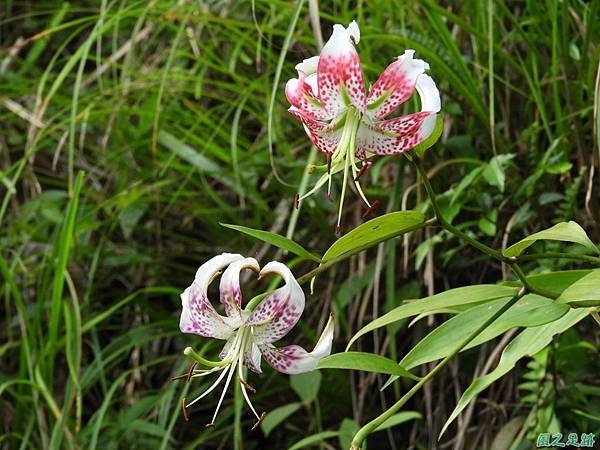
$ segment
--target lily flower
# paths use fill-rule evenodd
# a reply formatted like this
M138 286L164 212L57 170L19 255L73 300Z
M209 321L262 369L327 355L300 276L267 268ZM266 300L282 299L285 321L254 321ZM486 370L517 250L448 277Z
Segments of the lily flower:
M346 28L339 24L334 25L332 34L319 55L304 60L296 66L298 77L287 81L285 92L291 106L288 111L301 121L307 134L316 147L327 156L327 173L318 180L313 189L296 199L296 204L311 195L328 182L328 196L330 196L331 174L343 171L343 182L336 231L339 231L346 187L350 170L358 193L369 208L368 213L372 208L357 181L370 165L368 156L398 154L408 151L429 137L435 129L436 116L441 107L439 91L431 77L424 73L430 67L425 61L413 58L415 51L408 49L386 68L366 94L363 70L354 45L360 41L360 30L355 20ZM420 96L421 111L409 115L383 120L410 98L415 90Z
M259 425L265 413L258 415L246 390L255 391L244 378L243 365L255 373L261 373L261 361L262 357L277 371L288 374L298 374L316 369L319 360L331 353L334 328L334 322L331 316L313 351L308 352L299 346L293 345L277 348L273 344L288 334L300 318L305 306L305 295L292 273L283 263L271 261L261 269L255 258L246 258L238 254L224 253L209 260L198 269L193 283L181 295L183 309L180 319L180 331L227 341L219 355L221 361L209 361L200 356L189 346L183 352L195 361L188 378L202 377L219 372L217 379L205 392L189 403L183 402L183 410L197 402L212 392L225 380L225 384L212 419L208 426L213 426L230 383L236 372L244 399L258 420L252 429ZM257 297L242 310L242 295L240 285L240 272L244 269L254 270L261 277L272 274L280 275L286 284L263 297ZM207 291L210 282L224 270L219 285L220 301L226 315L219 314L208 299ZM196 369L199 364L207 368Z

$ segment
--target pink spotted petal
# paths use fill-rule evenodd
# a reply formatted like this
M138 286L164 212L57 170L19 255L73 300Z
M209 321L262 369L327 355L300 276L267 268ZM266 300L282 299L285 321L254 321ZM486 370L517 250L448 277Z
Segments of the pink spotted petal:
M318 98L318 88L316 71L320 57L316 56L305 60L295 67L298 73L298 78L291 79L286 83L285 92L287 98L291 105L300 110L307 116L313 119L324 120L329 118L328 114Z
M260 273L261 277L268 274L278 274L283 278L285 285L277 289L269 295L258 305L247 319L246 324L252 326L254 342L259 345L275 342L285 336L298 321L303 311L305 303L304 293L291 272L284 264L273 261L264 266Z
M229 265L222 275L219 288L220 294L220 301L224 308L228 317L241 317L241 313L242 295L240 285L240 272L244 269L250 269L257 273L261 270L257 261L253 258L245 258L241 260L237 260Z
M293 115L301 120L307 134L315 146L322 152L329 155L333 154L339 143L343 128L337 127L337 123L330 124L317 120L311 118L295 107L291 107L288 111Z
M234 342L235 341L236 333L233 333L227 340L220 353L219 352L219 357L221 360L225 359L227 355L231 349Z
M411 149L428 137L431 132L429 125L429 121L432 116L435 125L435 113L429 112L420 112L414 114L384 121L381 121L370 124L363 122L360 126L357 135L357 157L364 159L365 152L369 152L380 155L389 155L402 153ZM426 127L425 132L421 132L422 127Z
M319 361L331 353L332 343L334 332L334 323L333 316L331 316L313 351L309 353L301 347L296 345L292 345L280 348L277 348L270 344L261 345L260 349L265 360L277 371L288 374L297 374L311 371L316 369Z
M226 318L218 314L207 298L205 292L202 291L197 283L194 283L181 294L183 310L180 319L180 330L185 333L191 333L206 337L210 337L220 339L228 339L233 333L235 328L232 324L228 324Z
M321 102L330 117L335 117L348 107L352 105L362 112L366 109L366 97L362 67L353 43L358 43L360 36L358 25L353 21L347 29L338 24L334 25L332 34L329 40L322 49L318 65L317 73L318 95Z
M370 89L367 101L367 109L366 114L370 117L379 119L385 117L397 108L401 104L410 98L413 93L419 77L425 70L429 69L429 65L421 59L413 59L414 50L406 50L404 54L398 57L398 59L387 67Z
M243 260L243 255L224 253L211 259L205 263L197 270L194 282L181 294L182 306L182 313L180 319L180 328L182 332L196 334L207 337L213 337L221 339L228 339L235 328L239 327L241 321L237 318L224 317L217 313L207 297L208 285L220 272L223 268L236 261Z
M259 348L253 341L249 340L245 347L243 359L243 364L247 367L252 371L256 373L262 373L261 366L261 353Z

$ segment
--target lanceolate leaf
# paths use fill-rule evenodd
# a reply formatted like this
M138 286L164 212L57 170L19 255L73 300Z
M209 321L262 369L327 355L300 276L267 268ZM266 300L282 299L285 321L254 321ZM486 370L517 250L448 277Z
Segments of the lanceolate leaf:
M436 328L411 349L408 353L399 363L407 369L410 369L422 364L443 358L452 352L457 343L465 339L509 301L510 297L495 300L472 308L457 315ZM536 295L530 294L521 299L497 319L483 332L462 350L464 350L477 346L515 327L530 327L542 325L556 320L566 314L569 310L568 306L555 304L552 300Z
M598 247L591 241L582 227L573 221L559 223L550 228L533 234L525 238L509 247L503 252L504 256L511 257L520 255L524 250L530 246L537 240L553 240L578 243L584 246L595 253L600 253Z
M428 297L408 302L394 309L377 319L371 322L356 333L351 339L348 344L347 349L360 337L367 333L379 328L409 317L432 311L468 304L483 302L505 297L511 297L517 293L519 288L500 285L492 285L485 284L462 287L453 289Z
M323 369L327 368L340 369L346 369L388 374L418 380L419 378L408 371L391 359L375 354L360 352L346 352L334 354L324 358L319 363L317 367Z
M474 380L467 390L463 394L454 410L445 424L440 434L440 437L466 406L480 393L501 377L512 370L517 362L524 357L533 355L542 349L551 342L552 338L555 334L561 333L573 326L589 314L589 310L571 310L561 318L549 324L542 325L537 327L528 328L523 331L507 345L502 354L499 364L493 371Z
M600 306L600 269L596 269L573 284L563 291L559 298L555 301L558 303L567 304L572 307L581 307Z
M319 263L321 260L319 256L306 250L299 244L288 238L272 232L254 229L238 225L228 224L222 224L221 225L227 228L233 229L270 244L282 249L287 250L305 259L312 260Z
M303 404L299 402L295 402L274 409L266 414L262 422L261 423L261 427L265 436L268 436L273 429L283 422L290 416L298 410Z
M356 250L371 247L390 238L412 231L421 227L425 220L424 215L417 211L400 211L387 214L376 218L362 224L340 238L327 250L323 258L324 262L331 260Z

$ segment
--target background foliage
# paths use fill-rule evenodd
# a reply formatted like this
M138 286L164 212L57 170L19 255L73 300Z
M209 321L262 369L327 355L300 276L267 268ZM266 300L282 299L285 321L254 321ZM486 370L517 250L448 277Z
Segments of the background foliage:
M294 28L295 1L141 1L107 0L66 2L5 0L0 7L0 285L3 300L0 333L0 408L3 429L0 448L286 448L313 434L329 448L348 447L353 431L395 399L407 381L379 393L384 379L374 374L328 370L296 377L278 376L269 370L253 380L258 408L274 412L261 431L249 431L253 419L230 394L214 430L203 429L217 402L214 396L192 410L189 424L180 417L181 398L203 387L169 380L188 368L181 352L187 344L214 356L217 344L178 333L179 295L199 265L214 254L229 251L292 262L297 276L315 266L219 224L231 223L285 234L320 254L334 241L334 206L321 194L303 203L300 213L293 210L293 196L306 178L307 161L323 163L287 109L282 87L298 61L317 53L319 30L310 24L317 16L326 40L333 24L358 20L363 35L358 48L369 81L407 47L427 61L442 93L445 128L441 142L428 152L426 163L447 217L490 245L502 249L535 231L572 218L582 225L594 242L600 241L599 160L598 138L600 1L338 1L303 4ZM597 325L586 319L494 385L471 404L439 443L436 436L464 390L478 373L493 365L515 329L465 353L408 405L396 428L374 434L368 443L374 448L504 448L519 435L525 449L535 433L552 429L598 432L600 391ZM294 342L310 346L332 309L338 318L335 348L339 352L362 325L406 300L473 283L493 282L507 276L505 268L433 228L379 245L318 276ZM380 212L402 209L428 209L415 172L402 157L380 158L366 179L368 197L381 201ZM397 324L359 340L354 349L378 352L398 361L425 335L448 317L445 311L412 324ZM533 273L581 266L564 260L531 260L526 268ZM358 197L346 206L345 232L362 221ZM267 286L250 280L247 297ZM540 243L539 250L556 251L559 244ZM429 363L419 366L417 373L426 373Z

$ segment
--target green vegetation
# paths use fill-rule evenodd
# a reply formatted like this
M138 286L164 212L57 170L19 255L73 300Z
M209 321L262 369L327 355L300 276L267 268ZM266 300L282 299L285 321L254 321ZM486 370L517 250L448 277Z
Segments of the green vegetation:
M527 449L541 432L600 433L600 333L591 313L598 303L600 221L600 2L578 0L437 2L433 0L311 1L81 0L3 0L0 10L0 318L0 449L33 448L232 449L348 448L359 429L399 400L404 407L375 427L368 448ZM321 191L294 209L294 195L308 185L308 165L326 163L291 114L283 89L297 62L318 53L321 32L326 41L335 22L346 25L355 18L362 28L359 52L368 84L407 47L430 64L430 73L441 92L444 130L438 143L424 153L423 164L398 156L378 158L361 180L366 195L380 204L374 215L393 212L334 244L337 207ZM258 430L238 391L230 390L214 428L206 429L219 398L215 394L189 408L189 423L182 417L181 404L212 384L205 378L170 381L190 368L182 350L188 346L214 361L223 343L179 332L180 297L200 264L223 250L287 263L304 284L307 306L298 327L286 340L311 348L332 310L336 318L335 352L343 352L350 341L352 354L330 357L328 369L295 376L281 375L263 364L263 375L250 374L256 408L269 413ZM345 196L343 235L361 224L364 206L358 196ZM477 326L518 302L525 272L529 295L524 317L511 311L483 331ZM276 285L253 279L244 284L246 301ZM414 397L403 397L416 382L425 385ZM428 384L435 360L445 361ZM403 377L380 392L390 375ZM433 307L403 300L425 298ZM342 186L332 185L337 200ZM393 363L410 359L408 368ZM406 113L419 106L410 100Z

